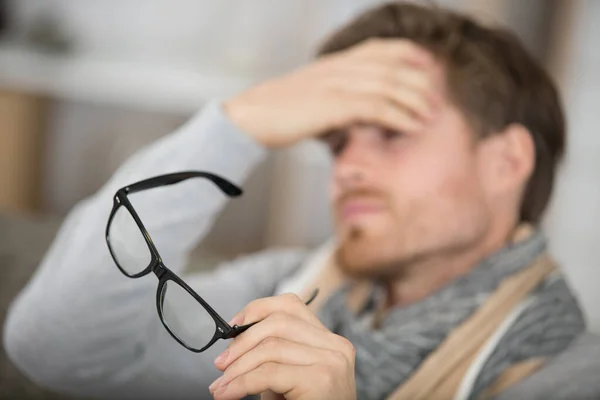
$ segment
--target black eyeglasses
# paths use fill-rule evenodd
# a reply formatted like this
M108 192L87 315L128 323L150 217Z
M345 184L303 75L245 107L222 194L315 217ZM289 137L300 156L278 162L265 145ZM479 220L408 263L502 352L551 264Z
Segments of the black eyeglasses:
M236 197L242 195L242 190L231 182L212 173L196 171L189 171L156 176L130 185L118 190L114 197L114 203L109 218L106 230L106 241L112 257L119 270L129 278L138 278L153 272L159 280L156 299L156 305L161 322L174 339L192 352L202 352L221 339L231 339L245 331L257 322L239 326L230 326L209 304L174 273L165 266L150 236L128 198L128 194L178 183L191 178L205 178L212 182L227 196ZM305 304L309 305L319 292L317 288ZM188 310L194 310L194 314L189 314ZM215 329L206 329L212 325ZM184 308L187 313L181 313Z

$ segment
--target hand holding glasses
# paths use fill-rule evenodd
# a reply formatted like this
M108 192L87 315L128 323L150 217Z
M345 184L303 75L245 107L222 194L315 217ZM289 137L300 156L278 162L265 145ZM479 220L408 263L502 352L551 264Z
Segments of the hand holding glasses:
M177 183L193 178L205 178L212 182L227 196L236 197L242 195L242 190L231 182L212 173L196 171L188 171L157 176L129 185L118 190L114 197L114 202L106 229L106 241L112 257L120 271L129 278L139 278L153 272L159 280L156 297L156 305L161 322L174 339L192 352L202 352L214 344L217 340L234 338L258 322L242 325L231 326L203 299L180 278L165 266L150 236L128 198L129 194ZM305 304L311 304L318 292L317 288ZM181 313L183 309L195 311L191 313ZM206 329L210 326L215 329Z

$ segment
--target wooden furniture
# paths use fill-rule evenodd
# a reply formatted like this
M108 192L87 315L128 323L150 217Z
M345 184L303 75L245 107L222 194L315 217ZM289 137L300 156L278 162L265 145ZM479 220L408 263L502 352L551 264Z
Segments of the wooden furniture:
M40 163L41 148L43 139L44 111L44 100L40 97L16 91L2 90L0 94L0 211L7 212L28 212L35 211L39 205Z

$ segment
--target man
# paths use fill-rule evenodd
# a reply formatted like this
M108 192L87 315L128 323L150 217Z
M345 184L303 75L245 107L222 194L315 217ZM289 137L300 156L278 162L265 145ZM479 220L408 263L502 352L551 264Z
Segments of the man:
M211 103L181 129L133 156L97 194L74 208L34 278L13 305L5 330L5 345L14 362L33 379L54 389L100 397L167 398L195 397L238 398L253 394L293 399L490 398L541 372L545 364L569 346L586 328L577 302L545 253L545 240L537 228L551 194L556 167L565 147L564 120L558 96L550 78L513 35L501 29L486 28L464 16L440 9L394 2L367 12L328 38L314 62L287 75L265 82L222 103ZM209 171L241 183L268 148L288 146L308 138L321 138L329 145L334 159L331 196L337 238L313 257L301 250L271 250L233 261L211 273L184 277L185 281L223 315L234 316L230 325L261 321L229 343L220 342L200 355L185 350L168 335L155 314L155 278L127 279L117 270L104 241L104 229L116 189L151 176L183 170ZM209 184L192 182L138 194L131 200L171 271L182 272L188 253L206 233L225 201ZM310 309L301 300L316 286L322 290ZM293 289L298 295L272 296Z

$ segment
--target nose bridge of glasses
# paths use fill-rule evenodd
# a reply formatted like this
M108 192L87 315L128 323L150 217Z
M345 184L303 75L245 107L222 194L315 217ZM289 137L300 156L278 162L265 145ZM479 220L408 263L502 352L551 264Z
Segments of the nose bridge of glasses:
M152 270L159 280L161 280L167 273L167 272L166 268L163 267L161 261L154 263L153 267L152 265Z

